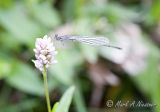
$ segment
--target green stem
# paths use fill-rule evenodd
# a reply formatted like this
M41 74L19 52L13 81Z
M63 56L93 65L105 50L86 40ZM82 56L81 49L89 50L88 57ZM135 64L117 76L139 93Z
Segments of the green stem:
M45 93L46 99L47 104L48 112L51 112L51 108L49 96L48 86L47 77L46 67L44 66L43 76L44 84Z

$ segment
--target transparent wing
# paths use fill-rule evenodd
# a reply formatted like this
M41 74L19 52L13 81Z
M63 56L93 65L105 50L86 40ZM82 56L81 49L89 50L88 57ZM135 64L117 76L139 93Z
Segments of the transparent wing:
M71 40L75 40L82 43L92 45L101 46L105 46L109 45L109 40L107 38L103 37L95 37L81 36L74 36L70 37Z
M72 36L71 35L70 40L75 40L82 43L92 45L99 46L103 46L110 47L118 49L123 49L121 48L116 46L110 45L108 38L104 37L95 37L81 36Z

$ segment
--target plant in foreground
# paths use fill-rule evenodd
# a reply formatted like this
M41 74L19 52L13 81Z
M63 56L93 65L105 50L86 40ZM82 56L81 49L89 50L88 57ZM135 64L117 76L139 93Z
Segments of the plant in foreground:
M54 46L53 45L51 38L46 35L42 38L37 38L36 41L35 46L36 48L34 49L36 60L33 60L34 63L36 67L37 68L43 73L43 77L44 83L45 93L47 104L48 112L51 112L51 108L49 96L48 86L47 77L47 68L52 64L57 62L54 57L55 57L55 56L57 53L57 51L56 51Z
M32 60L34 63L36 67L37 68L42 72L43 76L45 92L46 100L47 104L48 112L68 112L69 108L69 104L70 105L74 90L74 87L70 87L63 96L60 102L61 103L56 103L51 111L51 108L49 96L48 86L47 77L47 68L52 64L57 63L56 59L55 61L55 56L57 53L57 51L56 51L52 41L51 38L46 35L42 38L37 38L36 41L35 46L36 48L34 49L36 60Z

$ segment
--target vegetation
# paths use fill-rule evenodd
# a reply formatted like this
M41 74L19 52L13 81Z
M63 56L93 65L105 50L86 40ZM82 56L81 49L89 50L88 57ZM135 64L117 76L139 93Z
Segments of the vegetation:
M103 36L109 39L111 44L123 48L120 50L104 47L86 45L76 42L68 43L67 47L57 45L57 43L54 43L58 52L55 59L59 61L48 70L48 82L50 94L51 107L55 108L51 112L67 112L68 109L71 112L102 112L118 110L121 111L128 112L132 111L137 112L141 111L146 112L160 112L160 32L160 1L158 0L103 0L0 0L0 112L47 112L47 106L45 102L43 83L43 78L40 71L35 68L34 63L30 60L34 59L34 54L33 50L36 39L42 37L47 34L54 36L55 34L62 35L74 35ZM150 106L123 106L115 108L115 105L120 101L126 104L128 100L131 105L135 100L136 104L140 101L144 104L150 103ZM109 106L107 102L109 100L113 101L113 105ZM66 92L65 92L70 86L71 88Z

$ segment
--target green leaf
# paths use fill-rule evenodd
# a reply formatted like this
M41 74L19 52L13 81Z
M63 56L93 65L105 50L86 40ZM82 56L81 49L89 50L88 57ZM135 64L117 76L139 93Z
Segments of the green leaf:
M53 107L52 110L52 112L56 112L57 108L58 108L59 102L56 102Z
M12 6L13 4L13 0L0 0L0 8L5 8L3 9L7 8L6 9Z
M57 13L55 9L53 9L51 5L47 2L44 2L40 4L34 4L33 7L33 16L40 22L45 26L49 28L52 28L56 26L60 23L60 18L59 18Z
M114 22L129 21L137 20L139 15L137 15L139 14L128 8L127 10L125 7L124 7L118 4L114 4L110 3L111 4L108 4L105 10L104 9L106 16L107 16L109 21L114 23Z
M27 15L25 8L23 5L17 4L19 5L17 5L13 7L9 9L11 10L0 10L0 23L4 29L5 28L7 31L7 32L11 33L16 40L24 43L30 43L34 41L34 40L33 36L34 37L40 36L39 35L41 31L41 30L38 24L32 20L29 16L30 15Z
M69 111L69 107L71 103L73 95L75 88L74 86L73 86L69 88L64 94L61 99L57 109L56 112L68 112Z
M86 110L87 107L85 106L84 99L81 92L80 88L77 88L76 92L75 90L74 100L77 111L78 112L87 112L87 108Z
M0 69L1 67L0 74L0 79L1 79L7 76L11 73L11 66L12 68L11 62L4 58L0 57Z
M87 60L88 61L91 63L96 63L98 56L98 52L96 48L92 46L86 45L81 44L81 46L80 44L81 50L84 56Z
M29 66L28 65L17 61L17 62L14 63L14 67L11 75L10 76L6 78L6 82L9 84L13 87L21 91L31 94L38 95L38 96L43 95L44 91L43 87L43 83L40 79L39 74L35 71Z
M62 83L66 85L70 85L73 81L73 77L75 74L75 66L79 64L79 62L80 64L82 60L80 59L82 58L80 54L76 51L75 52L70 49L68 50L66 49L58 53L57 57L56 57L59 62L51 67L50 70L52 76ZM74 56L76 58L73 58L73 54ZM73 61L70 61L71 60Z
M151 10L151 15L149 15L153 18L154 22L156 19L156 22L158 22L160 18L160 1L159 0L155 0L153 3Z
M17 103L11 103L0 107L0 111L3 112L25 112L23 111L27 112L30 112L30 110L36 107L38 107L36 106L40 103L38 101L40 100L35 99L31 98L33 99L24 99Z
M156 112L160 112L160 93L159 95L160 91L160 87L159 89L160 83L160 79L159 75L160 75L158 68L159 64L160 54L159 49L154 46L154 44L150 44L152 43L148 44L147 45L149 50L149 54L147 60L148 64L146 70L141 74L136 76L135 79L137 86L138 88L139 86L140 90L150 97L150 98L152 102L152 104L156 104L155 110Z
M20 52L18 51L22 48L19 47L21 43L18 41L16 40L18 39L14 39L17 37L15 37L9 33L7 32L1 32L0 35L1 39L0 37L1 49L5 51L5 52L9 51L13 51Z

